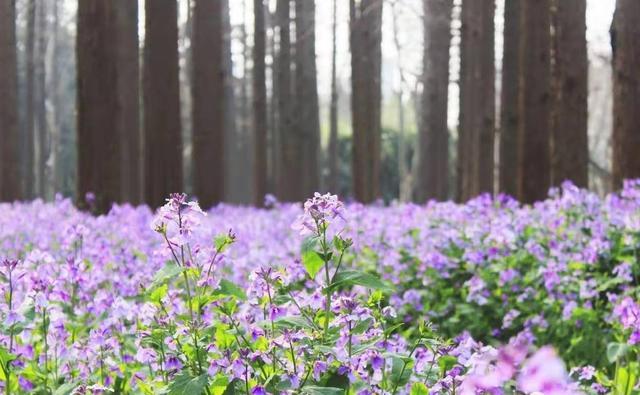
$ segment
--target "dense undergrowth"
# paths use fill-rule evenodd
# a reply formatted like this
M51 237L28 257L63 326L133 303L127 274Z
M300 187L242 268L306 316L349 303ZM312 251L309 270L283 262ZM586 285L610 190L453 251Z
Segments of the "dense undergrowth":
M316 195L302 206L271 201L268 210L221 205L206 213L183 195L173 195L155 215L146 207L115 206L108 215L96 217L76 210L69 201L0 204L0 280L4 297L0 303L0 385L6 394L25 393L259 394L272 393L331 394L496 394L527 393L560 394L597 393L636 394L640 326L638 249L640 245L640 182L628 182L622 192L602 198L569 185L551 192L548 200L526 207L507 197L479 197L465 204L439 203L381 206L345 205L330 195Z

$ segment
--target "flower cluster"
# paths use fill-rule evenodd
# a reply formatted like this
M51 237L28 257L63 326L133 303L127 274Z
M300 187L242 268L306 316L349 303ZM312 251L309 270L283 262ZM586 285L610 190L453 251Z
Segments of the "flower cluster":
M638 246L640 242L640 183L627 183L624 191L602 198L569 185L553 190L548 200L526 207L507 197L480 197L463 204L446 203L377 205L343 204L335 196L317 194L301 206L269 200L269 209L221 205L205 213L183 194L172 195L155 214L145 207L116 206L106 215L94 217L75 209L69 199L0 205L0 387L4 393L231 393L459 394L464 393L622 393L637 386L638 367Z

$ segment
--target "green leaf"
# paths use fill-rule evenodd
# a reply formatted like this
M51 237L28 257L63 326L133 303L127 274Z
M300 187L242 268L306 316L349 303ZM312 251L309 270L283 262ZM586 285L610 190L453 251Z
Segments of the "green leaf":
M225 279L221 279L220 284L218 289L214 291L215 296L216 295L229 296L233 296L240 300L244 301L248 300L246 294L242 288L232 282Z
M301 251L301 256L303 265L306 271L313 280L316 275L324 265L325 263L322 258L318 253L316 249L318 243L316 237L309 237L304 240L302 244Z
M389 292L393 291L393 287L386 283L376 276L372 274L364 272L352 270L345 270L339 272L335 277L334 281L328 288L332 290L339 287L347 287L356 285L363 286L370 289L385 291Z
M309 395L341 395L345 393L344 389L332 387L309 386L307 386L302 388L301 393Z
M163 284L152 291L149 295L149 300L154 303L159 304L163 298L167 295L168 290L168 286L167 284Z
M168 395L195 395L202 394L205 388L208 384L208 375L204 374L193 378L188 372L183 372L176 376L173 382L168 386Z
M449 355L446 355L441 357L438 361L438 365L440 369L441 372L446 372L455 366L457 362L457 358L453 356Z
M629 348L627 344L623 343L609 343L607 346L607 352L606 352L609 362L614 363L623 357L628 352Z
M615 395L630 395L636 383L637 379L636 375L632 372L629 372L628 368L622 367L618 367L616 374L616 378Z
M289 317L281 317L274 321L275 325L280 328L285 328L306 329L311 330L315 329L308 320L303 317L297 316L293 316Z
M170 261L164 267L157 271L155 275L149 288L150 291L154 290L158 287L169 282L175 278L183 272L183 268Z
M413 384L411 388L410 395L429 395L429 393L428 389L425 384L424 384L420 382L417 382Z
M398 386L402 386L407 384L411 376L413 367L413 361L408 362L403 358L394 357L392 360L392 367L390 379L393 384Z

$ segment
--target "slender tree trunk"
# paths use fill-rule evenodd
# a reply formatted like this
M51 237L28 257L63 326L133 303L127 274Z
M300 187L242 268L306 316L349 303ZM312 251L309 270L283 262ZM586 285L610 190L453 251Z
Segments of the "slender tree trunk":
M296 94L295 111L296 132L301 144L299 148L302 158L298 163L302 165L302 177L299 181L300 188L296 190L295 200L301 201L310 196L320 188L319 177L320 128L317 86L317 75L315 53L315 0L296 0L295 20L296 24L295 61L295 90Z
M528 203L544 199L547 195L550 184L550 114L551 109L550 50L550 0L529 0L521 2L521 17L520 74L521 89L519 99L519 170L518 174L519 188L519 197L523 202Z
M554 34L553 95L553 124L551 136L551 180L553 185L559 185L566 180L570 180L580 187L588 188L588 134L587 109L588 87L588 65L586 35L586 0L555 0Z
M400 77L400 85L396 92L396 96L398 109L398 155L397 160L398 164L399 188L399 200L405 202L411 200L411 178L409 173L407 141L405 127L405 112L403 91L406 85L406 81L402 58L402 48L399 37L398 15L397 8L398 2L392 3L393 23L393 39L397 58L396 61L398 65L398 73Z
M265 60L266 44L265 21L265 12L263 0L253 0L254 8L254 36L253 59L253 73L252 77L253 91L253 118L254 140L254 176L255 180L254 203L258 206L262 206L264 202L264 198L267 192L268 171L267 154L267 106Z
M613 171L613 180L614 188L621 188L624 179L640 177L640 156L637 151L640 146L640 75L638 71L640 67L640 2L633 0L617 0L615 13L611 30L611 39L613 51Z
M520 88L519 75L520 34L521 30L520 19L520 11L522 0L509 0L504 2L504 21L501 95L500 138L500 155L499 159L500 167L499 173L500 185L500 191L515 197L518 193L518 122L518 100Z
M365 203L372 202L380 196L380 150L381 128L381 42L382 2L377 0L350 0L350 37L352 76L352 119L353 139L352 158L353 190L355 199Z
M178 58L177 5L176 1L145 1L145 21L146 25L144 55L143 92L144 102L145 180L145 200L150 205L156 207L162 204L170 193L179 192L183 187L182 149L180 111Z
M339 175L338 142L338 102L336 61L337 55L337 0L333 0L332 17L332 43L331 78L331 87L330 110L329 119L330 129L328 153L329 175L328 190L333 193L339 193Z
M78 7L76 44L77 70L77 114L78 198L78 204L84 208L88 202L84 200L88 193L95 193L95 201L91 204L98 213L106 213L110 208L112 203L118 201L121 196L120 157L121 149L118 137L118 103L116 46L114 39L115 11L113 2L99 1L80 1Z
M194 166L194 191L200 202L205 207L210 207L224 199L224 186L225 160L224 156L225 128L225 87L224 48L223 9L221 1L201 0L195 0L193 18L193 81L192 86L193 108L193 134L192 143Z
M453 6L453 0L423 0L424 20L423 84L424 88L422 98L420 130L418 137L417 170L415 197L420 202L430 198L442 200L447 199L449 195L449 134L447 122L449 71L449 54L451 39L451 22Z
M17 105L17 62L15 20L16 15L15 8L15 1L0 1L0 201L13 201L21 198L20 188L19 145Z
M122 200L138 205L142 200L142 180L140 115L139 94L139 51L138 28L138 0L116 0L116 28L118 72L118 107L119 115L118 120L119 124L118 129L122 146L121 159L120 163L122 175Z
M233 66L231 46L232 42L232 33L231 18L229 4L229 0L222 0L223 49L223 54L222 67L224 78L224 125L225 141L224 148L225 152L224 157L225 180L224 200L235 203L243 203L242 186L246 179L242 177L240 168L247 165L244 157L239 149L240 137L236 123L237 104L235 98L235 89L233 71Z
M247 4L248 0L242 0L243 23L242 24L240 38L242 46L242 78L240 82L239 115L237 122L238 128L238 145L237 149L241 158L244 158L244 165L240 167L240 180L243 180L241 192L244 203L253 203L255 194L254 189L255 183L246 181L254 179L255 159L254 151L252 119L249 101L250 99L250 90L251 82L249 60L253 54L248 40L247 27L249 23L247 16L249 7Z
M35 88L34 97L35 101L34 106L36 120L35 149L35 168L36 194L41 197L45 198L45 181L46 165L49 149L49 137L46 119L46 78L45 59L47 48L47 37L48 35L46 17L46 2L39 2L36 8L36 20L37 24L36 28L35 63Z
M276 190L279 198L286 201L295 199L293 190L300 179L298 175L301 166L295 164L296 153L300 148L295 140L292 131L292 118L291 99L292 89L291 84L292 72L291 67L290 0L278 0L277 5L278 49L275 68L275 85L277 112L277 125L274 131L277 136L277 143L280 153L276 167Z
M35 195L35 128L35 38L36 16L36 5L35 0L28 0L27 5L27 9L26 44L25 48L26 54L26 104L25 109L26 131L22 150L23 178L24 197L31 200Z
M495 96L494 79L495 74L494 61L494 0L464 0L462 6L461 76L460 81L460 133L458 154L460 183L459 200L464 201L481 193L493 191L493 170L495 119L495 101L491 99Z
M47 171L46 177L47 181L47 196L53 197L55 193L60 192L61 184L58 177L59 171L59 162L61 132L60 123L61 101L58 78L60 70L60 62L59 51L60 45L59 41L60 19L59 21L60 6L58 2L52 2L52 20L50 32L50 42L51 48L50 55L47 60L47 78L46 95L50 103L49 109L47 112L47 123L50 134L50 142Z

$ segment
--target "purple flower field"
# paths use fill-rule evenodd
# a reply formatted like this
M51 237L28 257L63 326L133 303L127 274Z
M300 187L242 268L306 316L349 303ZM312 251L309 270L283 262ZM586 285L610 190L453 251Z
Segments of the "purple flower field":
M220 205L205 213L184 195L173 195L155 215L146 207L115 206L108 215L95 217L75 209L71 201L0 204L0 385L5 393L74 394L97 393L130 394L525 394L638 394L640 325L638 248L640 240L640 182L628 182L622 192L602 198L567 184L533 207L522 206L510 198L481 196L463 205L448 203L374 205L344 204L331 195L317 195L302 205L273 202L265 209Z

